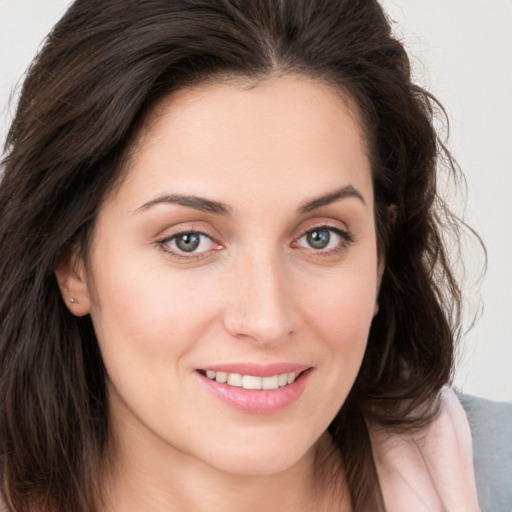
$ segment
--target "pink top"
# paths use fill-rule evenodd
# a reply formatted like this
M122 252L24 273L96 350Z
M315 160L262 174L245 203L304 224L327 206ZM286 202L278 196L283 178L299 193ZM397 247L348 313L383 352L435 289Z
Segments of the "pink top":
M387 512L479 512L474 472L471 434L469 424L464 410L453 390L445 387L442 394L442 408L440 416L425 430L415 434L391 435L379 430L371 431L371 436L373 451Z

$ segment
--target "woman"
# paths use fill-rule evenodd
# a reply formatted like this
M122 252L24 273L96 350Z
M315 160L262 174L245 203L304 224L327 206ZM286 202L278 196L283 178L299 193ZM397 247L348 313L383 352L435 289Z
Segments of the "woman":
M64 511L119 510L340 510L477 510L467 420L452 392L440 392L450 380L461 296L441 240L454 221L436 193L436 161L442 148L432 127L433 98L410 82L408 59L376 1L255 1L77 0L54 29L27 77L9 136L0 196L2 261L0 265L0 375L3 398L0 414L2 496L8 510Z

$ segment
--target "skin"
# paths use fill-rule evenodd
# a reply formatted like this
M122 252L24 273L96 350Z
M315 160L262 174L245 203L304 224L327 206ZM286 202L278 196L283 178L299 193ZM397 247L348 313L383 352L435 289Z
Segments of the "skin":
M109 377L108 388L112 422L111 461L104 477L113 510L224 510L327 510L336 502L336 510L350 510L346 491L336 455L325 431L347 396L359 370L375 308L382 268L377 256L370 166L360 124L349 103L327 86L298 76L267 79L249 88L241 83L219 83L181 90L157 105L146 121L134 145L126 178L100 209L86 265L75 256L56 269L63 296L74 315L91 315ZM246 413L220 401L207 390L196 370L207 365L244 362L263 364L286 362L305 364L312 369L300 399L272 415ZM223 215L158 200L169 194L201 197L226 204L230 214ZM306 203L349 186L358 193L300 213L300 208ZM176 232L204 232L200 246L192 254L178 250ZM307 234L316 228L331 239L327 248L312 247ZM326 492L327 480L335 482L336 493ZM320 465L328 477L318 479Z

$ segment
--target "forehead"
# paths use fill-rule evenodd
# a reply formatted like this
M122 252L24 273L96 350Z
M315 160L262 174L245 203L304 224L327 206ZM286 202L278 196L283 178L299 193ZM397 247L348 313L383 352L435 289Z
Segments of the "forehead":
M365 195L372 195L371 173L365 140L356 112L350 101L329 86L303 77L289 76L269 79L253 84L241 83L211 83L177 91L158 103L147 117L133 145L127 171L125 186L138 195L152 196L167 189L221 199L244 199L244 190L249 193L245 200L254 200L279 192L282 197L307 197L349 184L365 191Z

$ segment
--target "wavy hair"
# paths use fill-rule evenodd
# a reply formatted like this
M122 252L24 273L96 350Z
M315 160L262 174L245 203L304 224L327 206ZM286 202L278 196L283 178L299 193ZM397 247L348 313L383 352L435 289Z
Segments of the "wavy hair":
M295 73L321 81L353 100L369 146L375 196L375 214L379 254L386 264L379 296L380 310L373 322L363 363L350 395L329 428L342 457L355 511L383 509L367 426L370 422L405 431L426 424L436 412L436 401L441 387L450 381L459 320L461 294L450 265L444 242L446 230L456 227L456 221L441 200L436 187L437 164L443 154L451 171L458 172L433 129L433 115L438 106L434 98L411 81L409 60L402 44L393 37L387 18L376 0L76 0L48 37L29 70L6 143L0 194L0 478L2 497L12 511L63 511L90 512L98 509L101 486L97 478L105 453L109 424L104 366L90 319L72 316L63 303L54 274L55 263L76 244L85 249L103 199L123 176L125 158L135 133L154 103L181 87L238 77L254 80Z

